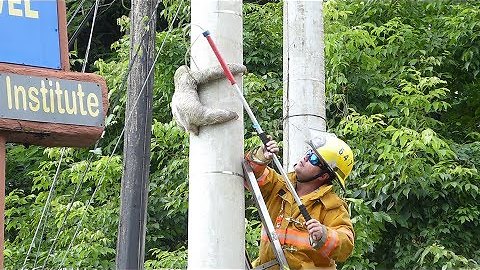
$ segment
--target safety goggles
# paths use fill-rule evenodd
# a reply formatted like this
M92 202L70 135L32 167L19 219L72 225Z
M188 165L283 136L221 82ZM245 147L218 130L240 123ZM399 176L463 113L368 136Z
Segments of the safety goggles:
M307 151L306 156L308 160L311 164L315 166L322 167L321 165L321 161L319 157L311 150L311 149Z

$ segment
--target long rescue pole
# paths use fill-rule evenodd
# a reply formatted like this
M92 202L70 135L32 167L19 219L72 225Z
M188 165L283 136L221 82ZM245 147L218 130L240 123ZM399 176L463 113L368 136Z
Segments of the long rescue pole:
M207 40L209 44L221 65L225 75L237 92L238 97L241 99L244 108L252 122L255 129L262 142L266 146L269 141L267 136L259 124L248 103L243 95L241 90L237 84L234 77L220 53L213 40L210 35L209 30L202 33ZM301 202L300 198L296 192L294 187L290 181L275 153L273 153L273 160L289 190L293 196L295 201L299 208L300 212L307 222L311 217L307 211L305 205Z

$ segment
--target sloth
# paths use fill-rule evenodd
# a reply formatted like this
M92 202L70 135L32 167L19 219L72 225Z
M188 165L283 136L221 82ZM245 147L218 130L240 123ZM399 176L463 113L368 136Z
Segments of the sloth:
M225 77L221 66L211 67L203 70L195 71L190 70L188 66L182 64L176 71L174 77L175 92L172 98L171 107L173 116L177 124L184 129L198 136L200 126L222 123L239 118L236 112L227 110L210 108L203 105L200 101L197 90L198 85L206 83L210 81L219 79ZM245 65L235 64L227 64L233 74L245 73L246 69Z

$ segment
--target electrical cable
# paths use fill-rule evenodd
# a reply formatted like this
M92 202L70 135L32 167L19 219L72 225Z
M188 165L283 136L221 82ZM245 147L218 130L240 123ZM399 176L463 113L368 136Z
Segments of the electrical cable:
M176 13L173 21L168 30L156 55L152 65L148 73L146 78L143 83L142 87L137 97L134 102L133 107L128 116L125 123L129 122L131 117L133 113L133 109L137 106L139 99L144 90L149 78L151 75L160 54L161 53L167 38L172 30L173 28L173 22L178 14L184 0L182 0ZM85 216L86 211L85 211L79 221L75 232L66 251L59 268L62 268L66 260L66 256L69 252L72 247L73 243L76 238L81 227ZM106 175L106 168L105 168L101 177L97 184L95 189L87 203L86 206L87 211L93 200ZM125 125L111 153L108 158L107 163L108 164L113 156L118 146L119 146L120 140L123 136L125 132ZM157 3L156 8L158 8L159 0Z
M88 62L88 60L91 44L93 36L93 32L96 20L98 10L99 2L101 0L96 0L95 5L94 16L93 14L92 24L91 28L88 42L86 51L85 56L84 62L82 68L82 73L84 73Z
M51 248L47 256L47 260L55 246L56 242L61 231L64 225L69 212L70 212L73 202L70 202L68 210L67 208L67 213L64 218L64 219L61 224L59 230L58 230ZM87 162L87 168L84 172L82 179L77 186L76 191L73 197L72 196L72 200L75 198L77 193L80 188L84 178L90 166L91 162L91 158L92 156L91 155L89 159ZM128 76L131 70L131 65L130 65L127 72L125 76L125 81ZM139 50L137 49L133 58L134 59L132 62L136 59ZM160 0L156 4L154 13L158 7ZM93 31L93 26L92 24L92 29L90 37L90 41L91 40ZM85 69L85 64L87 61L87 59L84 63L83 73ZM145 37L145 32L141 39L142 41ZM97 12L98 6L97 4L96 7L95 13ZM114 0L108 5L112 5L115 0ZM165 39L163 43L162 44L162 48L165 41ZM175 18L178 14L178 9ZM44 266L45 266L47 261L45 261ZM152 16L150 20L153 18L153 13ZM136 101L138 102L138 97ZM158 60L158 56L157 54L157 58ZM117 145L118 147L118 143L117 141ZM98 145L98 141L97 144L95 145ZM96 15L93 16L96 17Z
M62 148L62 155L59 163L57 167L57 172L51 187L47 201L44 207L43 212L35 233L28 251L23 264L22 269L24 269L34 243L39 229L42 225L43 218L45 215L46 210L49 208L49 205L56 181L61 165L61 163L65 149L65 148L66 147ZM88 61L88 56L90 48L93 31L94 24L98 7L99 0L96 0L95 7L94 17L93 19L91 31L88 44L86 53L86 57L82 69L82 73L85 71L86 65ZM42 231L42 234L40 238L40 242L39 246L40 248L41 244L45 227ZM76 13L83 4L83 1L79 6L75 12ZM37 262L38 254L35 260L34 268L35 267ZM48 256L46 260L47 262L48 258ZM70 19L73 19L73 15L72 18Z
M85 16L82 21L76 29L75 31L70 38L68 42L68 48L71 48L72 44L73 46L73 41L76 40L77 37L87 21L88 21L89 18L93 13L95 6L95 4L93 4L90 8L88 12Z
M65 146L61 151L61 156L59 162L59 166L57 166L56 174L55 174L47 199L47 201L42 211L42 214L39 223L37 227L33 238L26 256L23 265L21 269L25 269L25 268L27 261L32 249L41 224L45 215L50 201L52 196L55 185L57 181L60 169L60 165L62 162L65 150Z
M62 162L63 156L66 149L64 146L61 151L62 153L59 164L58 164L55 177L52 184L47 201L44 207L43 212L35 233L25 259L22 269L24 269L37 235L39 228L42 227L42 222L46 212L49 208L49 204L53 193L55 190L55 186L56 180L58 176ZM96 0L95 11L90 35L88 45L86 52L86 58L84 62L84 65L82 69L82 74L85 70L85 68L88 61L88 56L90 48L91 40L93 36L93 30L97 12L98 8L99 0ZM45 219L45 223L43 227L41 237L40 235L40 240L39 249L42 243L43 235L45 230L46 218ZM38 252L35 260L34 267L36 267L38 256ZM48 260L48 255L45 261L44 266Z
M41 244L39 244L37 250L35 258L34 265L33 269L35 269L35 267L37 264L37 262L39 257L41 246ZM42 228L42 232L40 236L40 238L42 238L44 234L45 230L47 226L46 227L46 222L44 222ZM49 212L48 210L46 214L45 220L48 220Z
M76 9L69 20L67 24L67 28L76 16L79 11L83 6L83 5L86 0L82 0L82 2L78 5Z
M110 3L101 5L100 8L102 8L108 6L106 9L102 10L102 12L98 15L100 16L102 15L109 10L112 6L117 0L112 0Z
M86 176L86 174L89 170L91 165L91 162L93 155L90 155L88 160L87 161L87 165L79 182L77 185L73 196L69 203L63 219L57 232L55 236L52 244L43 264L42 269L45 269L48 261L53 250L55 249L58 238L61 233L63 229L74 202L75 199L77 195L78 194ZM98 141L96 145L94 148L98 145Z
M84 73L88 60L89 53L91 44L91 41L93 37L93 31L95 24L98 9L99 3L100 0L96 0L94 14L88 43L86 51L86 54L82 69L82 73ZM57 167L57 173L55 177L57 177L60 169L61 163L65 149L66 148L62 148L62 158L61 158L58 166ZM28 252L25 260L22 269L24 268L29 255L29 253ZM47 262L49 257L47 256L45 260L42 268L44 268ZM55 178L53 183L52 184L51 192L53 190L54 192L54 188ZM44 209L48 208L49 201L47 199L47 202L44 208ZM40 242L39 246L40 246L43 238L43 231L42 234L40 238ZM32 245L36 237L36 235L35 234L32 243ZM42 225L41 224L42 219L41 219L38 226ZM51 195L49 192L49 197L51 200ZM36 261L35 259L35 263L34 268L36 265L37 259ZM43 213L42 216L43 218Z
M52 253L52 252L56 246L56 242L58 241L58 237L61 233L64 227L65 222L69 212L70 212L74 200L84 181L85 176L90 167L92 158L92 155L90 155L88 161L87 160L87 165L80 182L77 185L77 187L74 195L72 198L64 218L54 239L54 241L51 247L47 256L47 258L44 264L45 267L46 263L46 262ZM128 68L123 80L122 81L121 86L124 86L132 67L132 64L135 60L139 52L139 48L137 48L133 57L133 59ZM145 38L147 30L146 29L141 39L142 41ZM155 9L154 13L158 7L160 0L158 0ZM97 148L99 142L98 140L94 148L94 149ZM150 21L153 17L153 13L150 19ZM62 264L64 261L63 259Z
M75 200L75 194L72 198L68 208L64 219L61 224L53 243L51 248L47 256L48 258L56 246L56 243L66 221L66 217L70 211L73 204L74 198ZM126 80L128 79L128 76L131 71L132 66L136 59L138 55L140 47L137 47L131 62L130 62L128 67L127 70L124 75L120 85L121 85L121 88L120 86L121 92L126 84ZM84 171L82 179L77 186L77 190L79 190L84 181L83 181L86 174L91 164L91 160L92 156L91 154L90 156L87 163L86 170ZM152 19L154 14L159 6L160 0L158 0L155 6L154 12L152 13L149 22L146 24L149 24ZM145 38L148 31L146 28L141 38L142 42ZM95 149L96 149L99 143L99 141L98 140L94 148Z

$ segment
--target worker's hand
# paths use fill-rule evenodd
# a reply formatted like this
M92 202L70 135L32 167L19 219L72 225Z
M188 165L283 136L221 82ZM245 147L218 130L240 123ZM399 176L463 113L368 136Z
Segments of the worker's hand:
M311 219L306 222L306 226L309 233L312 239L317 242L323 239L326 239L326 234L327 232L326 227L317 220L315 219Z
M273 154L277 154L279 152L279 148L276 141L271 139L273 138L271 136L267 136L270 140L271 141L267 142L266 147L266 149L264 145L262 148L263 148L263 152L265 159L269 160L273 158Z

